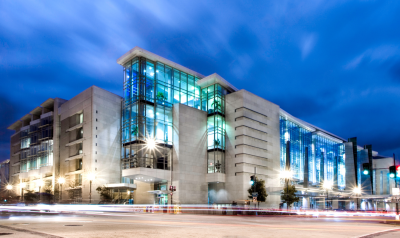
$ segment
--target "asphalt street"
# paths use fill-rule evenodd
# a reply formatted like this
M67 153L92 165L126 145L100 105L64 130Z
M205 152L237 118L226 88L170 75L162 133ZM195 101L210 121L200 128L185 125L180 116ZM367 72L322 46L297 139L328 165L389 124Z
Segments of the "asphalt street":
M64 237L144 237L148 238L153 237L279 237L370 237L389 238L400 237L400 226L383 224L383 218L377 217L350 217L342 218L326 217L312 218L281 216L229 216L174 214L122 213L108 213L94 212L90 214L74 215L13 215L0 221L0 235L7 237L51 237L55 238Z

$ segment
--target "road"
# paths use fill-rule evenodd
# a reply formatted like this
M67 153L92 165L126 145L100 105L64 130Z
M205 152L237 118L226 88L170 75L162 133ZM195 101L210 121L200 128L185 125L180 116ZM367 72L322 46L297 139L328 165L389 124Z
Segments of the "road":
M241 237L292 237L370 237L389 238L400 237L400 226L383 224L378 221L384 218L364 217L330 218L325 217L315 218L305 218L282 216L239 216L195 215L181 214L177 215L169 214L129 213L105 213L97 212L92 214L76 215L13 215L7 219L0 219L0 235L4 233L13 233L3 237L21 237L25 238L36 237L51 237L55 238L64 237L102 237L144 237L148 238L155 237Z

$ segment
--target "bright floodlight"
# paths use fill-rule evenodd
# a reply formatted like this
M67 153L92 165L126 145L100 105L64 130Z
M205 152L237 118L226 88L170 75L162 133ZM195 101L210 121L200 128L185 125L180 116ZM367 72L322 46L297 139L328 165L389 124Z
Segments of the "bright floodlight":
M156 145L156 142L154 138L150 138L146 140L146 144L149 149L155 149Z
M60 184L64 184L65 182L65 178L61 177L58 179L58 183Z
M323 185L323 188L326 189L331 189L332 187L332 183L329 181L325 181Z
M12 190L13 186L9 184L9 185L6 186L7 191L8 190Z
M24 183L20 183L20 187L23 188L25 188L26 184Z
M37 183L37 186L43 186L43 181L41 180L39 180L35 183Z
M283 170L285 171L281 171L280 176L282 178L288 179L292 178L292 172L289 170Z
M361 188L357 187L356 186L353 190L353 193L357 194L361 194Z
M89 173L87 177L90 181L93 181L95 178L95 174L93 173Z

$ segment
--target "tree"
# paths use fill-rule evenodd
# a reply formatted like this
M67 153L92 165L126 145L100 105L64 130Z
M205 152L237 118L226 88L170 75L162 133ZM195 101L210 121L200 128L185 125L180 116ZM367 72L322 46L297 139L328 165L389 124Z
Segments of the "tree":
M167 99L165 95L164 97L164 95L162 92L158 92L156 96L157 100L164 101L168 100Z
M96 188L96 190L100 196L101 200L104 201L110 202L112 200L112 196L109 193L109 189L104 186L100 187L100 186Z
M259 206L259 202L265 202L268 195L266 192L265 185L265 181L262 179L257 179L257 177L255 177L255 181L248 190L249 195L248 198L253 198L252 193L257 192L258 194L257 198L258 204Z
M38 195L33 192L35 191L29 190L25 190L24 196L24 200L27 204L32 203L36 203L38 200Z
M215 99L211 105L212 107L214 104L214 111L217 111L222 110L221 103L218 101L216 100Z
M297 192L295 185L289 185L285 186L283 191L281 194L281 198L283 201L283 202L287 204L287 208L289 208L294 202L298 202L299 201L299 197L297 197L295 193Z

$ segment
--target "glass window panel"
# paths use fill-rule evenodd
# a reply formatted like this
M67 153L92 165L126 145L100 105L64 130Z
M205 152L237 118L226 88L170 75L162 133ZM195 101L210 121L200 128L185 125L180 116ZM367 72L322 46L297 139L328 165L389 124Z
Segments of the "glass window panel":
M200 98L196 97L194 99L194 108L201 110L200 109Z
M187 74L186 74L182 72L181 73L180 81L181 87L181 89L185 91L185 93L188 89L187 88Z
M155 71L154 66L154 64L152 62L146 61L146 77L147 79L151 79L154 80Z
M138 115L137 108L137 103L136 103L131 106L131 110L132 114L131 115L131 119L135 119Z
M180 88L180 75L179 71L178 71L174 69L173 72L174 83L174 87L176 87Z
M166 82L164 71L164 65L160 63L157 63L157 71L156 69L157 80L161 82Z
M164 139L165 133L164 134L165 130L164 132L165 128L165 126L163 122L158 121L156 127L156 140L160 141L164 143Z
M172 70L173 72L172 68L171 68L167 66L165 66L165 82L170 85L172 85Z
M189 93L193 93L194 95L195 91L195 84L194 77L190 75L188 75L188 89Z
M162 120L160 121L164 121L165 117L164 119L164 107L157 107L156 112L156 118L158 121Z
M146 128L145 137L148 138L154 138L154 120L152 119L147 118L146 121Z
M173 104L181 102L180 101L180 94L179 89L177 90L176 88L174 91L174 97Z
M172 108L166 107L165 110L165 121L171 123L172 123Z
M181 103L185 105L187 105L187 94L185 92L181 92L180 103Z
M154 106L148 105L146 105L146 117L149 118L154 119Z
M165 140L167 140L169 144L172 144L172 127L171 125L167 125L167 133L165 135Z
M188 106L193 107L194 107L194 95L190 95L189 93L188 98Z

